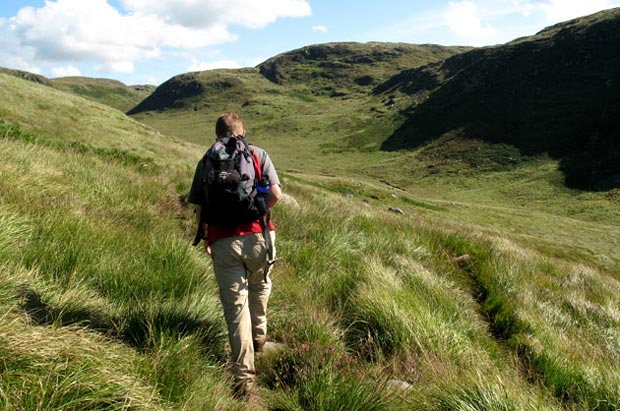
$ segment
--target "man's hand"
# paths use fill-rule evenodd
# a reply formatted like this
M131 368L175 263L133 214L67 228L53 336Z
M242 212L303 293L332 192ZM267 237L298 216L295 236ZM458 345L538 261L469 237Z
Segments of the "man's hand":
M211 249L207 242L208 232L208 226L207 224L203 224L203 237L205 244L205 252L209 255L211 255Z

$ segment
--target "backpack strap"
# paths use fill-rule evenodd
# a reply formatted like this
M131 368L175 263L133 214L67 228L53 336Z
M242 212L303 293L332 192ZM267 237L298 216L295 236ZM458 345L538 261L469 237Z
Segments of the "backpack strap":
M253 160L257 180L260 181L262 178L262 165L258 156L258 155L254 149L250 146L248 146L249 149L253 157L254 162Z
M263 235L267 251L267 259L266 264L263 270L263 279L266 284L267 282L267 277L271 268L276 261L274 254L274 248L272 239L269 228L270 226L270 214L271 210L267 206L267 212L261 217L260 221L263 229ZM262 179L262 165L259 157L255 150L241 137L239 137L248 149L253 157L253 160L257 182Z
M259 158L256 152L251 146L245 139L243 136L239 135L240 136L234 137L239 140L243 143L245 147L252 156L253 160L254 169L255 169L256 180L258 183L262 177L262 166Z

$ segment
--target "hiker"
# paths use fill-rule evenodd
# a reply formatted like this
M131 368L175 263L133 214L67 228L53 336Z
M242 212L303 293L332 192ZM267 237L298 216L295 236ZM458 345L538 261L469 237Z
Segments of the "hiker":
M269 218L270 210L282 197L280 181L268 153L259 147L248 145L245 139L246 131L238 113L223 113L217 120L215 128L216 142L198 163L189 195L189 202L196 205L195 210L198 224L196 244L205 238L205 250L212 258L214 271L224 312L232 354L232 371L235 382L233 392L237 397L246 398L250 393L255 380L254 352L261 352L266 342L267 326L266 310L272 287L269 275L269 269L275 260L275 230ZM256 196L249 199L252 204L248 212L248 205L229 204L230 191L236 191L235 201L239 202L239 185L245 181L247 192L253 191ZM234 188L227 191L218 186L222 181ZM239 159L231 171L231 162L233 157ZM246 174L255 177L247 181Z

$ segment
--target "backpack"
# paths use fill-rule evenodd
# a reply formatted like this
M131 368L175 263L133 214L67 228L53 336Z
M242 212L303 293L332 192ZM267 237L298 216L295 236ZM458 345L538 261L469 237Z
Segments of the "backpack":
M192 245L197 246L203 238L202 224L213 224L224 227L233 227L237 225L259 220L263 229L263 234L267 251L267 260L263 273L265 282L272 266L276 261L272 238L269 232L270 220L270 210L268 204L268 199L270 184L268 176L262 176L261 162L256 153L242 136L219 138L207 152L203 158L203 165L202 186L206 200L202 208L196 236Z
M206 153L203 160L203 188L206 200L205 223L226 227L247 223L257 220L266 212L261 201L257 197L257 186L262 177L260 160L242 136L219 138Z

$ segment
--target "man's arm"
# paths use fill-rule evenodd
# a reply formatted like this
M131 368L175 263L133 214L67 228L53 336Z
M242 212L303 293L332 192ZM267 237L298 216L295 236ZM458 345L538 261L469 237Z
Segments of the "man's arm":
M202 208L200 205L196 205L195 207L195 211L196 223L198 226L200 223Z
M202 238L205 239L205 251L209 254L211 254L211 250L206 241L208 233L208 226L206 223L202 223L201 219L201 216L202 208L200 205L196 205L195 212L196 216L197 232L202 234ZM202 224L202 228L200 227L201 225Z
M273 184L275 185L271 185L269 192L268 199L268 204L269 208L273 208L280 200L282 196L282 193L281 188L279 184Z
M207 237L208 230L208 226L205 222L203 224L201 220L202 218L201 216L202 208L200 205L196 205L195 211L196 215L197 230L200 225L202 223L202 232L203 238L206 239Z

